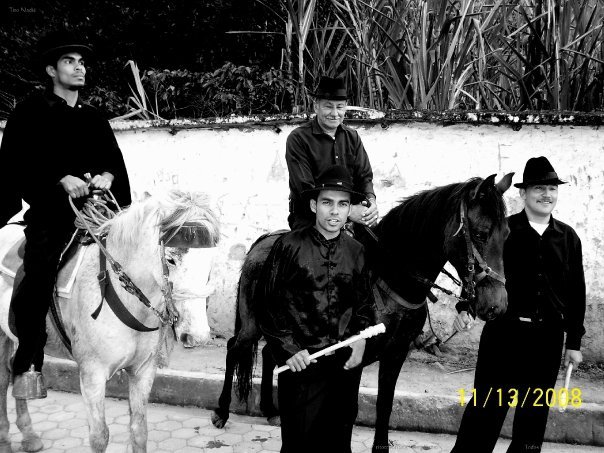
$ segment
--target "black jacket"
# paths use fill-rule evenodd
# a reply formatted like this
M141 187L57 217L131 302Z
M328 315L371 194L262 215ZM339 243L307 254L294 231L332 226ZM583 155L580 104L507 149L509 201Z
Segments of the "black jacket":
M115 177L111 190L121 205L125 206L131 203L129 182L122 154L109 124L94 108L79 102L72 108L61 98L49 92L32 96L18 105L7 121L0 148L0 158L3 170L0 180L0 228L21 209L21 199L25 200L30 206L29 219L40 217L54 220L67 217L71 221L74 217L68 202L66 193L59 182L66 174L84 179L84 172L93 175L109 172Z
M375 319L372 308L372 299L362 245L344 233L328 241L313 226L287 233L275 243L263 268L262 275L254 299L259 304L260 326L278 362L283 363L294 354L305 349L312 353L357 333L373 324Z
M290 212L296 216L311 219L305 223L309 225L314 224L314 216L310 210L307 201L303 200L302 191L315 187L315 180L324 170L333 165L341 165L346 167L353 179L354 190L375 199L373 184L373 174L367 153L356 130L341 124L336 131L335 140L322 130L316 118L293 130L287 138L286 147L286 159L289 175L290 199Z
M553 324L561 323L567 331L566 348L580 350L581 339L585 332L583 325L586 302L586 292L583 267L581 242L573 228L551 217L548 227L541 236L531 227L524 210L508 218L510 234L504 245L504 265L509 304L506 317L525 317Z

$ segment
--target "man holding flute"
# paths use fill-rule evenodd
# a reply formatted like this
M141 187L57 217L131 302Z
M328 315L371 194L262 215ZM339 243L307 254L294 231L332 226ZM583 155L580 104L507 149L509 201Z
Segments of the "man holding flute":
M340 231L347 219L352 205L362 200L365 196L354 191L351 177L345 167L334 165L320 175L313 189L305 190L304 194L315 217L315 225L288 232L276 242L265 264L255 300L260 304L260 326L279 365L286 364L290 370L279 374L278 393L282 432L282 452L349 452L353 425L356 418L358 407L357 400L362 368L358 367L363 359L365 340L354 342L349 348L343 348L316 361L309 358L311 354L358 333L374 323L368 273L365 266L364 250L361 244Z

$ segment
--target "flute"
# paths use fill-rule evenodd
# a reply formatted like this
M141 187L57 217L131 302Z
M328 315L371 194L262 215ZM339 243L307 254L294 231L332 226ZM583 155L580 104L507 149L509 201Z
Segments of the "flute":
M320 357L336 350L349 345L360 340L369 338L385 332L386 330L384 323L382 323L372 326L345 340L323 349L309 356L310 360ZM283 365L275 370L273 374L277 375L284 371L290 369L288 365Z
M567 367L565 378L564 389L567 391L561 391L560 393L559 408L559 412L565 412L568 404L568 391L570 384L570 379L573 368L573 364L571 361Z

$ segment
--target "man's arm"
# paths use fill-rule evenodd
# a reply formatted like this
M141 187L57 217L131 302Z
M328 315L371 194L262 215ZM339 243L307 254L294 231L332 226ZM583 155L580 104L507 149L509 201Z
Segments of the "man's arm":
M102 157L99 162L99 166L95 169L96 173L92 178L91 183L94 188L107 190L111 189L118 202L122 207L131 204L131 196L129 179L122 153L120 149L112 129L108 121L103 118L99 118L100 126L98 139L100 144L99 147L102 153Z
M585 332L584 325L584 320L586 305L586 291L582 255L582 246L579 238L575 235L575 240L573 245L573 249L569 251L571 253L569 267L570 271L569 280L569 294L570 298L567 316L568 316L568 322L566 344L565 365L568 365L569 361L577 365L582 359L580 351L581 339Z
M354 291L357 296L353 308L353 313L351 321L350 331L356 334L376 323L375 314L373 308L374 302L371 288L369 275L362 252L357 261L360 265L360 271L358 275L354 276L353 280L355 287ZM366 340L361 340L351 345L352 352L348 360L343 367L346 369L351 369L359 365L362 361L366 344Z
M285 157L289 175L289 180L290 186L296 196L300 197L303 191L314 187L314 178L311 164L308 158L305 145L300 136L293 131L288 137L286 143L286 152Z
M360 188L359 190L366 195L368 202L364 205L354 205L351 211L350 220L372 227L376 225L379 216L377 203L373 185L373 174L370 162L368 156L358 133L356 133L356 139L354 144L356 160L354 165L355 169L353 176L355 187Z

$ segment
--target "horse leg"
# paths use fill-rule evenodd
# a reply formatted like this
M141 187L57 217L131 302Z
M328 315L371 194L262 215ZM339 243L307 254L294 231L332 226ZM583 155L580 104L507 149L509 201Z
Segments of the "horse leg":
M270 350L270 347L267 343L262 350L262 366L261 389L260 409L268 421L271 426L280 426L280 419L278 410L275 407L273 401L273 373L276 363Z
M219 396L218 408L214 410L211 416L211 420L214 426L220 429L224 427L229 417L229 409L231 401L232 388L235 365L235 356L236 352L233 348L237 341L237 336L232 336L227 343L226 366L223 388L220 397Z
M372 453L384 453L389 451L388 433L390 416L392 411L392 407L396 383L401 369L406 357L408 348L397 352L394 357L388 356L384 356L380 361L378 383L378 395L376 405L376 417L374 443L372 449Z
M11 442L9 434L10 425L7 413L7 393L10 377L10 370L8 366L9 357L12 351L12 343L8 337L4 333L0 331L0 453L12 453Z
M129 395L130 417L130 423L132 450L133 453L147 453L147 442L148 434L146 413L148 401L155 375L156 369L154 361L150 360L144 367L135 374L129 373Z
M104 369L97 367L88 367L84 365L80 365L80 381L81 393L86 406L87 415L89 427L89 437L91 450L96 453L102 453L106 451L109 439L109 431L105 419L105 408L104 403L105 398L106 374Z

